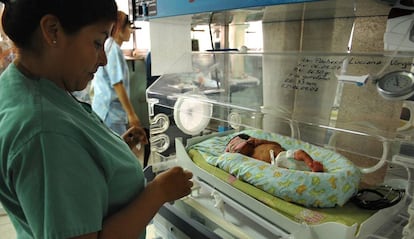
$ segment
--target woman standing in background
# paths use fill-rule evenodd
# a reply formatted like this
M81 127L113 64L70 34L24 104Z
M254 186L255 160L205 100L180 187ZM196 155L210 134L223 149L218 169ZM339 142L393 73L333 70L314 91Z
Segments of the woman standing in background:
M129 40L132 31L131 24L127 16L124 12L118 11L117 20L112 30L109 38L105 43L105 50L108 60L107 65L99 68L95 75L93 82L94 96L92 103L93 110L99 115L106 125L120 135L124 134L129 123L129 127L141 127L140 121L129 99L129 69L120 46L124 42Z

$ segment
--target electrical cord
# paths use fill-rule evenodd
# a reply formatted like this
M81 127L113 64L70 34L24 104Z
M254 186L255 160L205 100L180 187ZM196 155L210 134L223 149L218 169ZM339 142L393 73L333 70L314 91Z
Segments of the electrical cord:
M395 189L389 186L384 185L374 189L365 189L359 190L355 196L351 198L351 202L357 206L364 209L371 210L377 210L387 208L396 205L403 198L405 194L405 190L401 189Z

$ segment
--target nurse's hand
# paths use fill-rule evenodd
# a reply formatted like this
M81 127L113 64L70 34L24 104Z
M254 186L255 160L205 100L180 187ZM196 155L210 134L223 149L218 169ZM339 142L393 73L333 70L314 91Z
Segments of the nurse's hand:
M136 127L134 126L130 128L121 136L131 149L135 147L136 147L137 144L145 145L148 144L148 140L144 129L140 127Z
M151 186L157 193L159 198L164 200L164 202L170 202L178 199L187 195L191 193L191 189L193 185L191 179L194 175L189 171L185 170L180 167L174 167L164 172L159 174L150 182Z

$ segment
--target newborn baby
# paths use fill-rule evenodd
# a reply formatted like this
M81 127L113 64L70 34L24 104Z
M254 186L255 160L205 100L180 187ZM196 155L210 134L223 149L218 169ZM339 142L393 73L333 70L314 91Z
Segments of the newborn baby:
M273 164L279 167L305 171L319 172L323 172L323 165L319 162L314 160L304 151L300 149L296 150L286 150L277 142L254 138L246 134L241 134L232 138L227 145L225 151L232 153L239 153L265 162Z

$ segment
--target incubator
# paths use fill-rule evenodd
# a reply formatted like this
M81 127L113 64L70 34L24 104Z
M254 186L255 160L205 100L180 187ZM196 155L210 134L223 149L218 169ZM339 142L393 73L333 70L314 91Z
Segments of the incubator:
M412 174L414 166L414 134L406 124L412 125L410 117L407 123L401 119L401 112L410 105L414 86L412 71L414 52L394 50L364 50L363 40L372 32L361 33L361 26L374 18L382 18L384 34L388 13L394 4L386 1L365 1L343 2L335 0L287 5L283 1L281 5L245 10L251 15L263 17L263 35L269 34L265 39L264 49L260 51L225 51L195 52L185 54L170 65L171 69L181 69L184 64L188 69L161 75L147 90L147 100L149 104L151 155L146 173L149 180L156 174L172 166L179 165L193 172L195 185L191 194L183 199L164 205L153 221L159 235L164 238L284 238L295 239L414 238L414 197ZM277 141L284 146L305 149L314 157L324 163L324 172L320 173L275 169L260 163L260 170L269 170L275 175L289 174L289 180L268 186L263 183L255 184L247 180L238 169L229 171L209 162L223 160L225 144L234 136L246 132L251 135ZM310 44L315 36L308 32L327 21L332 34ZM302 34L291 39L300 43L297 48L290 48L287 38L293 37L293 25ZM233 162L256 164L243 157L231 155ZM217 13L228 16L240 14L241 8L233 12ZM309 188L313 185L327 183L330 188ZM268 37L280 29L284 36ZM330 16L320 9L333 10ZM260 173L250 173L251 177L258 178ZM238 24L226 20L230 27ZM320 202L311 200L321 195ZM277 194L283 190L288 194Z

